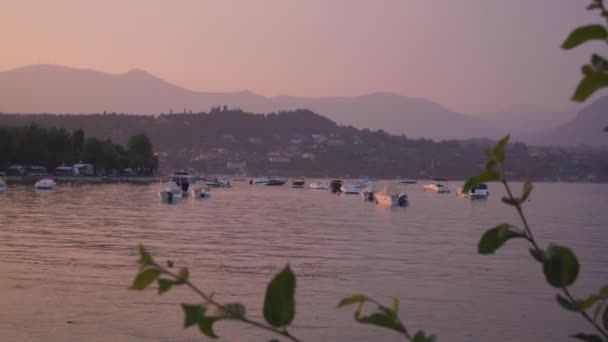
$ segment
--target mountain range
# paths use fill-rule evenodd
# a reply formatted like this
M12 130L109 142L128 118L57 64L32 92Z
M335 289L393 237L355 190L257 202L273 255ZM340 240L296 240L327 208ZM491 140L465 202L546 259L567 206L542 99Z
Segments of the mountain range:
M608 133L602 133L600 129L608 125L608 116L602 114L608 109L608 99L601 99L584 108L576 115L571 111L553 112L530 106L518 106L502 112L469 114L455 112L429 100L409 97L391 93L375 93L351 97L331 97L317 98L286 96L266 97L247 91L219 93L193 91L170 83L143 70L135 69L123 74L112 74L91 70L52 65L34 65L0 72L0 113L46 113L79 114L110 112L154 115L162 113L191 111L202 112L218 106L237 107L247 111L265 113L299 109L308 109L320 114L340 124L375 130L381 129L389 133L416 138L423 137L438 140L476 138L496 138L511 132L518 140L539 145L554 145L569 146L583 144L598 146L608 143Z

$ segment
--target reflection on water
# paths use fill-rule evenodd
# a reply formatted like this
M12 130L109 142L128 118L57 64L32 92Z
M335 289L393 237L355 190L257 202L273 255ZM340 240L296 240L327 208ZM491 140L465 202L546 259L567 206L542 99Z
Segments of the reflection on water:
M326 191L257 186L235 182L235 188L215 191L210 200L188 198L173 206L158 202L158 185L60 185L55 191L41 193L28 186L12 187L0 199L0 341L200 341L197 330L182 330L182 315L178 303L198 301L191 292L180 288L158 297L153 291L142 293L126 290L136 271L134 246L143 242L161 262L171 258L177 267L189 266L192 279L203 288L215 292L220 301L241 301L247 306L249 315L260 318L266 281L288 261L298 274L297 307L294 333L310 341L398 341L394 333L352 323L352 309L335 310L339 298L355 293L366 293L387 302L395 295L401 297L401 313L410 330L422 329L438 334L441 341L568 341L568 334L589 330L579 317L559 309L554 300L555 291L546 285L539 265L530 258L524 241L512 241L495 256L476 255L476 242L485 229L502 222L518 223L514 212L500 203L501 189L493 184L489 201L470 201L456 196L422 193L420 184L408 187L411 207L390 209L363 202L359 196L335 196ZM583 297L608 280L608 258L604 249L608 240L607 185L539 184L526 208L538 239L543 246L552 241L567 244L575 250L583 266L574 292ZM221 322L216 329L225 341L270 339L265 332L251 331L238 324Z

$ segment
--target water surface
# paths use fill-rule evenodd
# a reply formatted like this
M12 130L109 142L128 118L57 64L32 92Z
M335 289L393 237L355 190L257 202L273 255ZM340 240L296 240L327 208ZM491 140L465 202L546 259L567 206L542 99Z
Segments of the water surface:
M359 196L336 196L324 191L278 187L251 186L243 182L234 182L235 188L215 191L211 200L188 199L172 206L158 202L158 185L61 185L55 192L39 193L30 186L12 186L0 199L0 341L198 341L203 339L195 328L183 330L180 302L197 302L197 297L183 287L158 297L154 291L136 292L127 290L137 269L135 246L143 242L159 261L173 260L176 267L189 266L192 280L221 301L242 301L247 307L249 316L260 319L264 288L271 276L289 262L298 275L297 313L292 333L309 341L400 341L398 334L353 323L352 309L334 309L342 296L363 292L389 304L392 295L401 298L401 315L410 331L422 329L439 335L439 341L570 341L567 335L591 329L576 315L559 309L554 299L556 291L546 284L539 264L530 258L525 241L511 241L494 256L477 255L476 244L484 230L501 222L520 223L512 209L500 203L501 189L493 183L488 201L471 201L452 195L424 194L421 183L408 187L411 207L387 209L362 201ZM538 240L544 246L550 242L565 243L575 250L583 267L573 291L582 297L608 281L608 255L604 252L608 237L608 185L587 184L538 184L526 209ZM215 328L224 341L267 341L271 336L236 323L221 322Z

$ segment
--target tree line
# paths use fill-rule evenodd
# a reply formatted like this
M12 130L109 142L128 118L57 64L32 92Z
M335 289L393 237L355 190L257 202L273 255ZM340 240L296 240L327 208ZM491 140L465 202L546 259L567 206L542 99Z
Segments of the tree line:
M31 165L44 166L50 171L59 166L65 165L70 166L79 162L92 164L99 173L113 171L121 173L129 167L139 174L151 174L158 166L158 161L154 154L151 140L147 135L142 133L131 136L128 140L127 147L114 143L109 139L100 139L92 137L85 137L85 132L81 129L69 131L64 128L52 127L41 127L36 124L32 124L25 126L0 126L0 169L4 170L13 165Z

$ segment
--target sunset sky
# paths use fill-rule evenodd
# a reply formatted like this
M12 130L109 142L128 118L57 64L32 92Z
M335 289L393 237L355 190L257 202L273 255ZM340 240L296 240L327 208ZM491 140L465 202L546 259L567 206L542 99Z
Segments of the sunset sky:
M44 1L22 0L3 0L0 6L0 71L31 64L57 64L121 74L133 68L143 69L175 84L199 91L228 91L249 90L267 96L283 94L305 96L357 95L378 91L389 91L408 96L427 98L459 111L498 111L523 102L557 110L570 105L568 99L580 77L580 67L594 51L603 52L608 50L604 43L592 43L573 51L563 51L558 47L575 26L601 21L597 13L584 10L589 0L380 0L358 1L353 0L165 1L106 0L102 1L62 0Z

